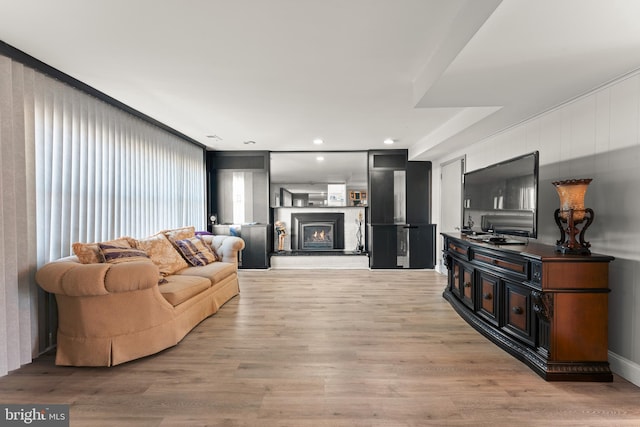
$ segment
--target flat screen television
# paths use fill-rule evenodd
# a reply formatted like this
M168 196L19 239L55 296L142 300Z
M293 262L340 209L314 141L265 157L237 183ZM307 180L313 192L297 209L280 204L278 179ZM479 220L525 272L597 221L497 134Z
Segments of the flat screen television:
M539 152L534 152L497 163L481 169L469 172L464 174L463 221L463 232L467 234L491 234L515 236L531 238L537 238L537 227Z

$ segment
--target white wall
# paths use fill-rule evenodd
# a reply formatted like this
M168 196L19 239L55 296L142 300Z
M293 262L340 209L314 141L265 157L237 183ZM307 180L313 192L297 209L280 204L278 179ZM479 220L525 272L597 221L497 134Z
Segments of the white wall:
M559 237L559 231L553 220L553 212L559 205L557 194L551 182L558 179L577 178L594 178L586 194L585 205L595 210L595 220L584 236L592 245L592 252L615 256L616 260L610 265L609 326L609 360L613 371L640 386L640 226L640 80L640 74L636 73L477 143L463 151L453 152L440 159L433 159L434 177L439 177L440 164L450 159L466 154L467 172L536 150L540 152L539 211L539 242L553 245ZM440 222L440 181L434 179L434 222ZM438 241L438 255L443 242Z

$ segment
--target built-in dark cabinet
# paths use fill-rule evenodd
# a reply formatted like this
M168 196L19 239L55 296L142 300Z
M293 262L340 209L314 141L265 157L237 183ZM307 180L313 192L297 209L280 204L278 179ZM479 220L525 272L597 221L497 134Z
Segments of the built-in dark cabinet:
M433 262L435 250L435 225L429 224L412 226L404 224L400 225L377 225L371 226L372 234L370 256L370 268L434 268Z
M242 225L241 232L241 236L245 241L246 247L241 254L240 267L247 269L259 269L268 268L270 264L270 255L273 244L273 235L272 226L268 224Z
M272 236L269 203L269 151L209 151L206 158L207 178L207 224L210 231L219 233L221 229L231 230L227 226L234 225L238 227L233 231L245 240L245 248L242 252L240 268L268 268Z
M370 268L433 268L435 263L435 225L431 224L431 162L409 162L406 150L369 151L369 228Z

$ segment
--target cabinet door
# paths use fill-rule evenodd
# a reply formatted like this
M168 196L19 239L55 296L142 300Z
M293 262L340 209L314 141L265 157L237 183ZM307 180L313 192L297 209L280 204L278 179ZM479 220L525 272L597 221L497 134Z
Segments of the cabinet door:
M269 254L272 245L270 237L272 234L271 227L267 225L254 225L248 226L246 225L242 227L241 236L245 242L245 248L241 254L241 263L239 268L250 269L264 269L269 268L269 263L270 259Z
M497 327L499 321L498 312L499 314L500 285L500 279L496 276L487 272L479 271L478 274L478 293L477 297L478 305L478 314Z
M409 232L409 264L410 268L434 268L435 262L435 225L421 225L419 226L411 226L408 228Z
M531 345L534 345L533 314L531 296L531 290L514 282L506 281L504 282L505 298L503 307L504 311L505 324L503 328L506 332L522 340Z
M462 296L461 295L460 288L461 278L460 280L461 274L461 270L462 272L461 265L456 261L451 261L452 263L449 279L449 284L451 292L458 297Z
M474 282L473 278L474 274L474 270L471 268L463 265L462 270L461 291L462 295L462 300L469 308L474 309Z
M407 187L406 192L407 196L406 200L407 206L407 223L412 224L423 224L431 222L431 162L425 161L408 161L407 166L406 183Z
M370 220L371 224L394 224L394 170L370 170L369 200L370 212Z
M375 225L371 227L371 236L370 267L373 268L397 268L397 227L394 225Z

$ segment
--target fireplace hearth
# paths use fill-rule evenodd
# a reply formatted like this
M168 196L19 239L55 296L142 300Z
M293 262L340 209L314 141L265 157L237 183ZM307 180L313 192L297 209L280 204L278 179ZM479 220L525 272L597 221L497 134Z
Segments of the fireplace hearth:
M296 213L292 214L291 238L292 250L297 251L321 251L344 250L344 214L332 212L330 213L316 212L312 213Z

